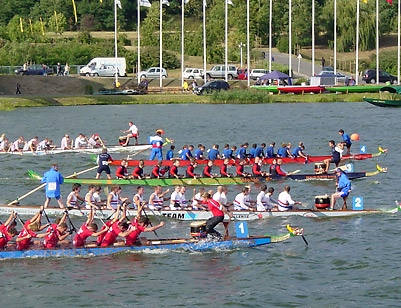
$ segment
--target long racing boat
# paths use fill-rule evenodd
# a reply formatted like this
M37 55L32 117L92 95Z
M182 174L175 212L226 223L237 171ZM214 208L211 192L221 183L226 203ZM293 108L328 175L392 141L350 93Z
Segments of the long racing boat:
M303 238L303 229L294 229L287 225L288 232L277 236L264 235L260 236L250 236L246 233L240 237L237 230L237 237L229 237L220 240L216 239L210 239L207 237L178 238L166 239L144 239L134 246L89 247L81 248L75 248L69 247L65 248L47 249L14 250L10 249L0 251L0 259L46 258L48 258L100 256L132 252L142 252L158 250L164 251L169 250L199 251L243 248L260 246L284 241L292 236L301 235ZM239 226L235 229L248 229L243 226ZM237 224L246 224L246 222L237 222Z
M287 157L281 158L284 164L289 163L295 163L302 164L309 163L322 162L326 159L332 158L328 155L317 155L319 156L308 155L308 159L300 157L290 158ZM381 147L378 148L378 153L353 154L349 155L344 155L341 160L363 160L368 159L379 156L384 153L387 153L387 149L384 149ZM159 162L156 160L144 160L144 166L154 166ZM128 159L128 166L138 166L140 161L136 159ZM162 160L161 162L162 166L172 166L174 160ZM214 165L219 166L223 165L224 159L214 159ZM263 164L273 164L273 158L263 158ZM180 160L180 166L184 167L190 164L190 160ZM205 159L201 160L195 160L199 165L203 165L207 164L208 160ZM121 160L115 160L109 164L117 166L121 165ZM230 159L230 165L236 165L239 161L239 159ZM247 163L252 164L254 160L252 159L248 159Z
M389 209L342 210L310 209L302 209L280 212L282 211L232 211L233 219L240 221L248 221L272 218L275 217L283 217L298 216L310 218L322 218L339 217L354 216L372 214L394 214L401 211L401 206ZM153 210L147 209L145 212L149 217L154 216L176 220L185 221L193 221L206 220L212 217L212 212L205 210ZM0 215L8 215L13 212L23 216L33 216L40 210L40 206L16 206L0 205ZM108 219L112 217L114 212L108 209L105 209L96 211L95 218ZM89 210L85 209L69 209L69 216L85 217L89 214ZM48 216L62 216L65 210L60 208L52 208L45 209ZM128 211L130 216L135 216L138 212L132 208ZM225 219L230 219L226 214Z
M96 147L94 148L85 148L77 149L63 150L59 148L52 149L48 150L39 150L32 152L33 151L11 152L0 152L0 154L17 155L45 155L64 154L77 153L94 154L98 154L102 152L102 147ZM151 148L151 145L147 144L141 144L143 145L121 146L122 145L107 146L108 153L113 153L126 152L133 153L146 150Z
M252 183L256 184L274 180L284 180L289 179L301 181L320 180L332 180L336 179L336 173L330 173L322 174L316 173L310 174L290 174L286 176L262 176L240 177L218 177L210 178L202 177L194 179L195 178L154 178L132 179L105 179L83 178L79 178L73 177L64 179L64 183L78 183L84 185L112 185L116 184L121 185L166 186L184 185L193 186L234 185L242 185ZM381 172L386 172L387 168L382 168L377 165L377 170L370 172L346 172L347 177L351 180L360 178L373 176L378 174ZM31 170L28 170L28 176L32 179L40 180L42 177Z

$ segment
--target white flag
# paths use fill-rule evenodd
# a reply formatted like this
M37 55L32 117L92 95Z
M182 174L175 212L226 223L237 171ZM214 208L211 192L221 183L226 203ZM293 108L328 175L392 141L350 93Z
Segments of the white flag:
M168 0L162 0L162 5L165 5L170 6L170 4Z
M151 7L151 3L147 0L140 0L140 6L147 7Z
M233 2L230 0L226 0L227 2L227 4L234 6Z
M189 0L184 0L184 4L188 4L189 2Z
M115 5L116 5L121 9L122 9L121 2L120 0L115 0Z

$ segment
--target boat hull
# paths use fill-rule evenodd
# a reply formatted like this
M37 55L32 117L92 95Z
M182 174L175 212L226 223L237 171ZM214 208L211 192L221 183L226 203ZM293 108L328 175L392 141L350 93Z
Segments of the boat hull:
M156 250L178 250L201 251L217 249L227 249L251 247L266 245L272 242L270 236L254 236L247 238L232 238L228 240L219 241L190 239L166 239L148 240L146 244L137 246L106 247L82 248L52 249L37 249L17 251L19 250L0 251L0 259L12 259L35 258L52 258L71 257L100 256L109 255L127 252L142 252Z
M368 159L379 156L382 152L377 153L355 154L348 155L344 155L341 160L363 160ZM323 162L325 159L329 159L332 157L328 155L321 155L315 156L309 155L308 158L307 163ZM284 164L291 163L305 164L305 158L300 157L290 158L284 157L286 158L281 158ZM145 166L153 166L159 162L155 160L144 160ZM130 167L139 166L139 160L128 160L128 164ZM162 166L172 166L173 162L172 160L162 160ZM263 158L263 164L272 164L274 159L275 158ZM215 166L221 166L225 160L221 159L217 159L213 161ZM190 164L190 160L180 160L180 166L184 167ZM116 166L121 165L121 160L115 160L109 164ZM196 160L199 165L203 165L207 164L208 160ZM238 163L240 159L231 159L229 164L234 165ZM252 164L254 160L249 158L248 164Z
M276 217L281 217L298 216L310 218L340 217L371 214L393 214L401 210L399 207L388 210L382 210L378 209L368 210L336 210L332 211L326 210L298 209L300 210L286 211L282 212L278 211L252 212L246 211L232 211L233 219L243 221L266 219ZM168 210L146 210L146 214L149 216L157 216L175 220L186 221L206 220L213 216L210 211ZM3 205L0 208L0 215L8 215L13 211L22 216L32 216L39 211L39 206L20 206L14 207ZM64 214L64 209L56 208L47 208L45 213L49 216L60 216ZM89 210L85 209L79 210L73 209L69 211L69 215L81 217L89 215ZM101 211L97 211L95 216L104 219L112 217L113 213L111 210L106 209ZM129 210L129 214L132 216L136 215L136 210ZM230 219L226 214L225 219Z
M296 94L313 93L317 94L325 91L325 87L321 86L279 86L277 88L280 94L281 93L292 93Z
M326 87L326 90L333 93L339 92L340 93L378 93L382 87L382 85L362 85L358 86L340 86Z
M365 101L376 106L381 107L401 107L401 100L390 100L371 98L363 98L364 100Z
M0 154L17 155L44 155L67 154L75 153L94 154L98 154L102 152L102 146L97 148L75 149L68 150L56 149L45 151L39 151L31 152L33 151L13 152L0 152ZM128 146L125 147L116 145L117 146L108 146L107 149L109 153L130 152L130 153L147 150L151 148L151 146L147 144L142 145L138 145Z

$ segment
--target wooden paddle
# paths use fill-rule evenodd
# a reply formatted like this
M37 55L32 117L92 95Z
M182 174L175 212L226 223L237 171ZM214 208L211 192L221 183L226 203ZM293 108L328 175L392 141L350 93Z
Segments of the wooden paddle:
M299 169L292 172L289 172L288 175L291 175L296 174L302 171Z
M13 201L9 203L8 202L8 206L12 206L13 205L18 204L19 200L23 199L30 195L46 186L46 183L44 183L39 186L25 194L19 197L18 197ZM72 178L78 175L88 172L97 168L99 167L97 166L93 166L95 167L92 167L74 174L68 176L65 178Z

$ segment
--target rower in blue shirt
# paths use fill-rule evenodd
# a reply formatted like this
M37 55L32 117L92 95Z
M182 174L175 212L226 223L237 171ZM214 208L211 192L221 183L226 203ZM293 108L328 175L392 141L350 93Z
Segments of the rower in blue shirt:
M247 155L246 150L249 144L248 143L244 143L238 151L237 156L237 158L242 159L246 159L247 157Z
M340 128L339 133L341 136L343 140L343 144L347 147L347 155L350 155L350 149L352 144L351 139L349 135L345 133L343 129L341 129Z
M303 152L305 148L303 142L299 142L299 143L298 147L294 148L294 149L291 154L292 154L293 157L301 157L305 158L305 163L307 163L308 157L306 156L308 155Z
M267 158L271 158L276 157L276 154L274 152L275 142L271 142L269 146L266 151L265 157Z
M282 147L278 149L277 153L277 157L288 157L287 149L287 145L286 143L282 143Z
M224 149L222 154L222 158L233 158L233 152L229 145L230 144L225 144Z
M257 146L256 142L255 144L252 144L252 146L249 152L248 157L251 158L255 158L256 156L255 157L255 153Z
M255 149L254 157L255 155L255 157L259 157L263 158L264 156L264 150L266 146L265 142L264 144L263 142L260 146Z
M204 156L205 146L201 145L203 144L198 144L198 148L197 149L194 153L194 155L195 159L200 160L200 159L204 159Z
M172 160L174 156L174 151L175 147L176 146L172 145L171 144L170 149L166 154L166 160Z
M212 148L212 149L209 150L208 155L208 159L211 160L220 159L221 157L218 149L219 147L219 145L218 144L214 144Z

